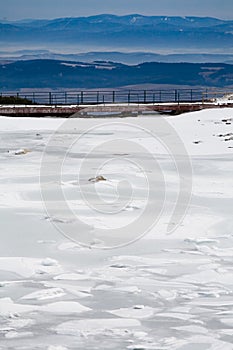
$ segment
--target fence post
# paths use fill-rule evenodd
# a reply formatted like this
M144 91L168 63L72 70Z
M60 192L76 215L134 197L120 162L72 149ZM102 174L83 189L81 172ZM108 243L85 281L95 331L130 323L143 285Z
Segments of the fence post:
M99 92L97 92L97 97L96 95L97 103L98 105L99 103Z
M52 94L53 93L49 92L49 105L53 104L52 103Z
M112 103L115 103L115 91L113 91L112 96Z
M191 103L193 100L193 92L192 88L190 92L191 98Z
M204 104L205 100L205 92L202 91L202 104Z
M175 102L177 102L177 88L175 91Z
M159 94L159 101L161 104L162 100L162 93L160 89Z
M67 92L65 92L65 104L67 104Z
M146 90L144 90L144 105L146 102L146 96L147 98Z
M81 91L81 92L81 103L82 105L84 100L83 91Z

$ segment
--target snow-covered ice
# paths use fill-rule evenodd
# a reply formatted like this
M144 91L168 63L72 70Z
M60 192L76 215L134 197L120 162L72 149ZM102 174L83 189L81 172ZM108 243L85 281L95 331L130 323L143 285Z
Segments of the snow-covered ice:
M202 350L233 349L233 215L233 109L220 108L174 116L151 115L112 120L99 117L91 119L13 118L0 117L0 233L1 237L0 254L0 349L30 349L66 350L79 349ZM181 183L188 189L192 180L190 203L186 196L187 208L178 207L184 216L180 222L178 214L171 219ZM181 143L186 150L192 169L185 162L180 175L175 162L183 157ZM93 183L87 180L101 174L107 180ZM140 238L137 234L150 222L154 223ZM168 126L158 134L161 117ZM56 176L57 166L62 159L62 176ZM168 225L178 227L168 235ZM172 155L166 150L172 141ZM161 216L157 209L162 203L163 209ZM61 205L61 195L67 206ZM145 209L149 200L151 208ZM61 189L61 193L56 193L55 188ZM171 130L177 136L172 139Z

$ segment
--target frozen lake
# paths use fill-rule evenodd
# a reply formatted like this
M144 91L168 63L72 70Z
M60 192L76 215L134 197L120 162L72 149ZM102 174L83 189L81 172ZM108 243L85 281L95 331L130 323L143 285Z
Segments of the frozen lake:
M217 109L190 113L175 117L147 116L111 120L106 118L84 119L66 119L0 118L0 233L1 237L0 254L0 349L37 349L60 350L70 349L189 350L233 350L233 195L233 109Z

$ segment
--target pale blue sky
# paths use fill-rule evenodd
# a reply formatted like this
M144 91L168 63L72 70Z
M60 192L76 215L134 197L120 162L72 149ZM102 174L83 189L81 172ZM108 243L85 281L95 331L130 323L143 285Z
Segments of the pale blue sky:
M146 15L191 16L207 16L228 19L233 19L233 0L6 0L2 0L0 19L4 18L10 20L29 18L46 18L69 17L88 16L103 13L121 14L138 13Z

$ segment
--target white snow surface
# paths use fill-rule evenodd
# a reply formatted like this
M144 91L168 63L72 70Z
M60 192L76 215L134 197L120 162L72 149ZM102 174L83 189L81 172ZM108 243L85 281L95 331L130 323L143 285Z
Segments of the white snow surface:
M14 118L0 117L0 281L0 349L46 349L51 350L96 349L227 350L233 349L233 270L232 266L233 250L233 108L220 108L168 117L152 115L110 120L100 117L92 119L32 118ZM175 162L182 154L181 143L186 151L192 167L192 173L185 167L182 175L187 181L192 181L191 198L183 219L172 234L167 234L167 229L178 193L180 181ZM162 178L158 177L154 159L158 162L165 180L166 194L162 215L139 240L136 234L153 215L162 194ZM70 210L64 211L54 190L54 183L60 187ZM56 162L65 155L60 178L55 177ZM45 184L50 206L43 203L40 183ZM45 154L49 154L48 171L39 176L45 158ZM171 133L178 137L172 141L172 158L168 153L166 145L172 140ZM87 180L101 174L106 180L93 183ZM161 117L168 126L158 135ZM146 213L145 207L148 200L152 200L152 209ZM133 191L129 193L127 184L131 184ZM66 149L69 139L73 143ZM14 151L27 149L26 153ZM111 249L101 249L112 244Z

